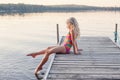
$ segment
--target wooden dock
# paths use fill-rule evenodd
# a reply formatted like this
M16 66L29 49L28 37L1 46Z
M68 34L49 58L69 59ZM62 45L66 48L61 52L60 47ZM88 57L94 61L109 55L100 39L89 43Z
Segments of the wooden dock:
M54 56L52 60L49 68L44 78L44 80L120 80L120 47L115 44L109 37L95 37L83 36L79 39L77 39L78 47L83 49L83 51L81 51L82 55L75 55L75 54L71 52L70 54L54 54ZM61 40L65 39L64 38L63 36Z

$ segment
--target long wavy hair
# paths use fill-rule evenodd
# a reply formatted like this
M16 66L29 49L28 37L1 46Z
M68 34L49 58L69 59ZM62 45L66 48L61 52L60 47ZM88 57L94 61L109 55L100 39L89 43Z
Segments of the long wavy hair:
M69 17L71 18L67 19L67 22L70 22L72 25L75 38L76 40L76 38L80 38L80 32L79 25L77 21L74 17Z

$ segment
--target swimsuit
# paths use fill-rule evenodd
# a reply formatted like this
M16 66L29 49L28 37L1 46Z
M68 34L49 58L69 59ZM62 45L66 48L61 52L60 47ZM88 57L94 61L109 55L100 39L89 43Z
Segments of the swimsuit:
M72 43L70 31L65 38L64 43L65 44L63 44L66 50L66 54L67 52L68 54L72 46Z

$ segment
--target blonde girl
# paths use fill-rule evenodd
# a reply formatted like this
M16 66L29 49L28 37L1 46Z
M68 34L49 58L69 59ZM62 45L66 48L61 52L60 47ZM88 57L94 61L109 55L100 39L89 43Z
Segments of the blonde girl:
M39 55L45 54L44 55L44 56L37 68L35 70L35 74L39 73L37 72L41 70L42 70L42 66L47 62L50 55L54 53L69 54L70 52L71 47L73 46L74 55L75 54L79 54L78 50L79 51L83 50L82 49L78 49L77 42L76 43L76 38L80 37L80 31L79 26L77 21L74 17L70 17L69 20L68 18L66 22L68 30L69 31L64 40L62 44L60 45L55 46L51 46L45 49L38 52L33 53L26 55L28 56L32 56L34 58Z

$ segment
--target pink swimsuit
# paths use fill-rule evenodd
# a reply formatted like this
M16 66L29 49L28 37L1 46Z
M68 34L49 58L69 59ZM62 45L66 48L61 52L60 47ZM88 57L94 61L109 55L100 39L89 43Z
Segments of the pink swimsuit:
M70 31L65 38L65 39L63 44L66 49L66 53L70 53L69 52L72 46L72 43Z

